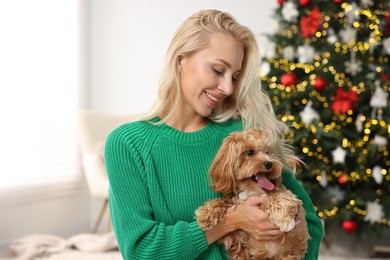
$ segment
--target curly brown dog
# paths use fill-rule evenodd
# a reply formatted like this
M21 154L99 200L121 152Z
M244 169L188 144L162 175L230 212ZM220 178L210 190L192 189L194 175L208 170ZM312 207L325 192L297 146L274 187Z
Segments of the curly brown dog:
M301 201L290 191L282 185L282 172L283 166L275 150L268 140L265 132L259 129L252 128L239 132L235 132L226 137L211 166L209 172L212 183L211 187L214 191L222 193L224 197L211 200L196 210L195 214L200 227L204 230L210 230L220 221L224 219L228 209L253 195L267 196L266 202L260 206L266 213L270 221L280 228L285 234L276 240L268 241L256 241L243 231L239 230L232 232L221 238L218 242L223 243L231 259L243 260L256 259L271 259L275 260L302 259L306 253L309 236L305 218L305 212ZM298 220L299 224L295 225Z

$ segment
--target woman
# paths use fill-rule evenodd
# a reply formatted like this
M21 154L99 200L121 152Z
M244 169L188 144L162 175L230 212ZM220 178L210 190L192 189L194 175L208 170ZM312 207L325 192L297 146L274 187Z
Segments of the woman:
M159 86L158 99L152 109L139 121L123 125L113 131L106 140L105 157L110 185L109 198L113 227L123 259L228 259L223 246L215 242L229 232L239 229L244 230L261 242L263 240L275 239L281 235L279 229L269 221L262 210L258 206L265 199L258 197L252 197L231 210L224 222L220 223L212 230L203 232L194 219L194 211L208 200L221 195L209 190L208 169L223 140L229 133L251 127L261 127L270 133L274 142L279 148L285 159L284 165L286 170L290 170L291 161L294 157L292 150L282 138L286 133L286 127L276 119L269 99L261 90L257 73L260 59L255 38L251 31L238 23L230 14L214 10L199 11L189 17L177 30L167 51L166 61ZM306 209L308 226L311 237L306 259L317 259L322 233L321 223L315 212L310 198L291 173L283 173L283 183L302 200Z

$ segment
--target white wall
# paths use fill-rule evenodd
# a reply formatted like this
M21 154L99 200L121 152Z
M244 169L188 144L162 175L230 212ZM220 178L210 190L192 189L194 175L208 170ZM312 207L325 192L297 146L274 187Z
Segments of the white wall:
M238 21L247 26L258 36L266 32L270 32L275 23L271 16L277 4L276 0L269 1L249 0L196 0L192 1L174 0L155 1L149 0L132 1L128 0L100 0L90 2L91 11L90 66L89 83L90 90L89 103L91 108L105 112L120 113L137 113L146 111L151 105L156 97L158 80L166 49L175 30L187 17L198 10L214 8L229 12L236 17Z

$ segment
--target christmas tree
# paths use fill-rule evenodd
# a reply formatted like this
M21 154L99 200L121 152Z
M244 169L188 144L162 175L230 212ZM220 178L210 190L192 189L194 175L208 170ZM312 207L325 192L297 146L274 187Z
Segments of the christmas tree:
M389 60L390 52L390 0L278 0L279 5L274 14L278 27L272 34L267 34L260 43L263 58L260 75L263 87L270 95L276 114L291 127L293 144L306 165L297 175L310 196L316 208L318 216L324 220L326 225L333 224L346 232L356 234L388 229L390 225L390 169L389 146L390 124L389 98L390 72Z

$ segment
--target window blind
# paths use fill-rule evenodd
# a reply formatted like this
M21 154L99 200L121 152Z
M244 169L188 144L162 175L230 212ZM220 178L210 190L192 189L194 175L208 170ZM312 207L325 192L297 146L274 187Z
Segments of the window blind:
M0 176L0 200L23 196L28 197L39 195L59 194L77 188L81 174L79 160L77 138L77 111L79 104L79 86L78 81L79 73L78 0L13 0L0 2L0 30L1 34L0 49L0 119L2 123L0 130Z

